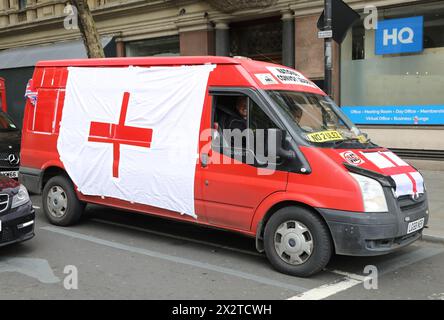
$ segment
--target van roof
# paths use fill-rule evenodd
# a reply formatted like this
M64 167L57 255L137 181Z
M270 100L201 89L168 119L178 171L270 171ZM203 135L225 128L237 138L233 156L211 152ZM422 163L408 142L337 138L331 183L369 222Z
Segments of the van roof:
M204 56L186 57L180 56L182 57L142 57L120 58L89 59L58 60L48 61L41 61L36 64L37 67L66 67L70 66L74 67L78 66L83 67L92 66L90 67L99 66L124 66L135 65L139 66L180 65L224 64L229 64L236 65L241 64L242 59L217 56Z
M271 76L269 68L274 68L278 67L289 68L268 62L252 60L248 58L239 57L205 56L181 56L177 57L140 57L118 58L90 59L59 60L38 62L36 68L43 68L47 67L51 68L82 67L105 67L152 66L171 66L194 65L202 65L206 64L225 65L240 66L246 70L243 74L244 80L240 82L236 82L238 86L247 85L256 86L265 90L293 90L318 94L325 95L325 93L315 85L291 84L280 83L276 81L267 83L262 80L258 80L258 76ZM232 77L229 81L234 81Z

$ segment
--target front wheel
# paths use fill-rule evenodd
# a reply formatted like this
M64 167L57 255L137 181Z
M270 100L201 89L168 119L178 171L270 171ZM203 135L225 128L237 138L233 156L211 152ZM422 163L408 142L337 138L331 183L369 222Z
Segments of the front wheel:
M267 224L265 229L264 240L265 250L267 257L274 268L283 273L295 276L303 277L307 277L319 272L327 265L331 257L333 249L332 243L329 231L323 220L319 216L307 209L293 206L284 208L277 211L270 219Z
M84 210L85 206L82 202L79 201L75 192L73 184L66 176L55 176L48 181L44 188L43 193L42 202L44 211L47 218L52 224L60 226L67 226L75 224L80 218Z

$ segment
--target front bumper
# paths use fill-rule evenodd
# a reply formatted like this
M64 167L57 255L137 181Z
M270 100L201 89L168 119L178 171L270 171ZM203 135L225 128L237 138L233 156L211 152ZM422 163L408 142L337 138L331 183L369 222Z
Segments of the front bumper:
M428 201L425 193L419 201L410 200L405 197L401 199L395 199L389 189L385 191L389 209L389 213L372 213L350 212L326 209L318 209L321 214L327 223L332 235L335 246L336 253L340 255L367 256L373 256L386 254L395 251L412 243L421 238L423 229L408 234L407 231L409 223L424 218L424 226L428 224L429 216Z
M0 235L0 247L8 245L13 243L26 241L34 237L35 210L32 207L31 201L29 203L9 211L5 214L0 215L1 226L2 224Z

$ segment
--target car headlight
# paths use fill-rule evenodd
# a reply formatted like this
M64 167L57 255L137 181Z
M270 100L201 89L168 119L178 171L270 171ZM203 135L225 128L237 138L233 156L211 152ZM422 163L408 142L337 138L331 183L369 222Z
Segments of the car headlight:
M30 200L29 195L25 186L21 185L20 184L19 192L15 195L13 196L11 208L16 208L29 202Z
M368 177L352 173L349 174L358 182L360 187L363 200L364 204L364 208L365 212L388 212L387 201L381 184L377 181Z

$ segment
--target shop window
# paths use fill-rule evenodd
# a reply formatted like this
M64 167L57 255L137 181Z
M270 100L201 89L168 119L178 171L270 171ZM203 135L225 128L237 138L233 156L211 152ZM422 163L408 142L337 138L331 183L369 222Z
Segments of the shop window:
M18 1L19 9L20 10L25 10L27 5L27 0L20 0Z
M415 53L405 53L385 55L377 55L375 51L375 30L368 30L359 25L355 26L348 34L341 48L341 105L359 107L398 107L402 108L424 106L444 106L444 101L444 49L444 3L441 1L418 5L408 5L383 9L379 9L379 20L424 16L424 51ZM383 115L378 115L379 123L385 121ZM398 119L389 123L397 123ZM428 116L432 120L433 115Z
M432 15L425 16L424 37L424 48L435 48L444 47L444 10L440 13L436 13Z
M139 41L129 42L125 44L126 50L126 56L131 57L156 56L176 56L180 55L180 43L179 36L172 36L168 37L165 37L149 39Z
M355 25L352 29L352 59L355 60L360 60L365 59L365 30L363 24Z

